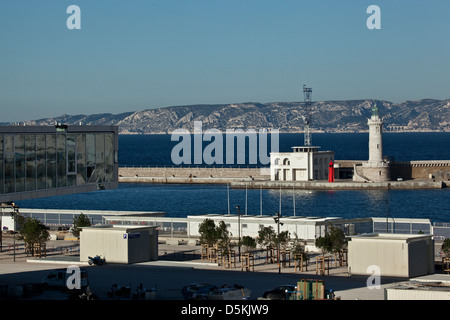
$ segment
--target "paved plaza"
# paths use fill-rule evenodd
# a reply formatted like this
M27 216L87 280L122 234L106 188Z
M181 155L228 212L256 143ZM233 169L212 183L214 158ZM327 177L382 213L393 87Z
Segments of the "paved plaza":
M85 264L80 264L77 248L77 242L61 240L49 241L47 245L48 252L46 257L34 258L25 254L22 249L17 249L14 262L14 251L10 245L12 238L3 238L3 249L0 255L0 285L21 285L38 282L52 270L59 268L66 268L70 265L78 265L88 268L90 290L101 300L109 300L108 293L114 284L130 287L132 291L141 286L148 289L157 289L151 299L164 300L182 300L181 290L183 286L197 282L204 282L220 286L226 284L239 284L251 290L250 300L256 300L262 296L263 292L284 284L296 284L299 279L324 279L326 289L333 289L336 296L343 300L384 300L384 289L394 283L406 280L398 278L382 278L380 288L369 288L367 284L368 276L349 275L346 267L334 267L333 262L327 275L317 275L314 262L310 262L308 271L295 270L293 262L289 265L279 268L278 263L267 263L264 256L255 259L254 271L241 270L241 265L238 260L235 267L229 268L201 259L199 246L177 245L160 244L159 248L160 260L150 262L131 264L107 264L103 266L89 266ZM65 295L47 291L35 298L43 299L66 299Z

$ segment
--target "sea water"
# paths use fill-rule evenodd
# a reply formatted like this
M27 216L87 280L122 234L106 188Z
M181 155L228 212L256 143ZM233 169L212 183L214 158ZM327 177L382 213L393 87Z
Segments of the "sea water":
M164 211L168 217L184 217L188 215L211 214L235 214L238 205L242 214L255 215L273 215L279 210L283 216L316 216L350 218L373 217L410 218L423 218L430 219L434 222L450 222L450 189L414 190L330 190L324 191L279 189L233 189L226 185L152 184L120 183L118 189L18 201L18 206L26 208L140 211ZM383 135L384 154L397 161L420 160L450 160L450 133L387 133ZM170 135L119 135L119 166L171 166L171 150L177 142L170 139ZM320 146L322 150L334 150L336 160L364 160L368 158L368 133L350 133L334 134L325 134L313 134L313 145ZM302 145L304 134L280 134L280 151L285 152L295 145Z

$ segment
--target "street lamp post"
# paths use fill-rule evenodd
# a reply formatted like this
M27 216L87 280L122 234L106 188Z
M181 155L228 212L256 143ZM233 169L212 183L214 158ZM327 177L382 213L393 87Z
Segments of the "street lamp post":
M237 211L238 215L238 248L239 262L241 262L241 240L240 229L241 231L240 216L241 216L240 207L238 206L236 206Z
M386 233L389 233L389 226L388 222L389 212L389 202L388 200L384 200L386 203Z
M13 220L13 224L14 228L13 233L13 260L15 263L16 259L16 241L15 243L16 237L15 235L16 231L16 219L19 207L12 203L12 207L13 211L11 212L11 216Z
M281 214L278 212L276 212L276 217L274 217L274 220L277 224L277 253L278 267L278 271L279 275L281 273L280 254L280 225L282 225L284 224L280 222Z

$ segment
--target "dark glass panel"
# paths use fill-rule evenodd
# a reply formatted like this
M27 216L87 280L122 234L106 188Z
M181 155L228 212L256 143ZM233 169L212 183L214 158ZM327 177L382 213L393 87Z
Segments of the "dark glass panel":
M41 134L37 134L36 137L36 171L37 185L37 189L45 189L46 187L46 144L45 135Z
M77 185L81 185L85 184L87 180L86 173L86 134L77 134L76 150L77 172Z
M26 164L26 190L28 191L36 189L36 138L34 134L27 134L25 137Z
M113 172L114 164L114 135L112 134L105 134L105 182L109 182L113 181L113 176L114 170Z
M14 153L14 136L10 135L5 135L4 138L4 179L5 193L11 193L15 191L15 187L14 183L15 181L14 174L15 176Z
M65 187L67 184L67 174L66 151L66 135L64 134L57 134L56 143L57 143L56 147L57 161L57 187Z
M49 135L46 135L46 150L47 172L47 188L55 188L56 186L56 136L51 134L47 134Z
M97 182L104 182L105 172L104 173L105 157L105 134L96 134L95 152L96 168L98 179L97 177Z
M20 192L25 191L25 137L21 134L17 134L14 139L15 153L15 191Z

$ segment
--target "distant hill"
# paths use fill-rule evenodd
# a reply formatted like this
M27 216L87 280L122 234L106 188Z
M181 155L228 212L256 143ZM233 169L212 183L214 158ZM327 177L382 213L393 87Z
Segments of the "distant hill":
M212 105L196 105L167 107L115 114L69 115L24 122L28 125L53 125L58 122L70 125L78 125L81 121L82 125L118 125L120 134L148 134L171 133L174 129L183 128L193 131L193 121L202 121L204 130L214 128L225 132L226 129L278 129L282 132L302 132L304 127L305 106L303 102L289 102L259 103L249 102L245 103ZM416 101L407 101L397 104L386 101L381 101L380 114L384 120L386 131L450 131L450 100L439 100L425 99ZM324 101L314 102L311 106L312 129L316 132L359 132L368 130L367 120L370 116L374 100L347 100L345 101Z

